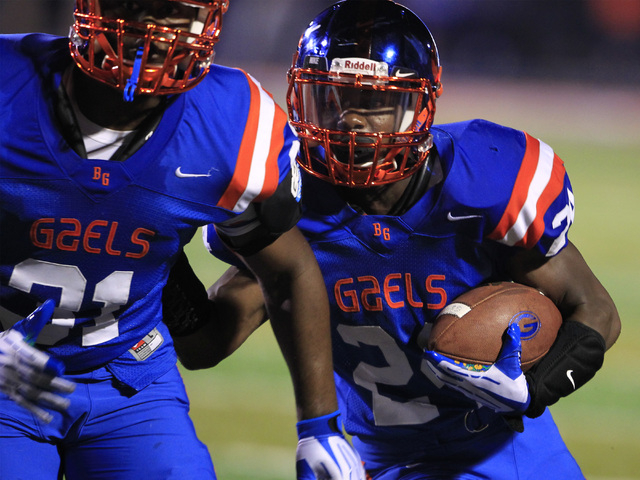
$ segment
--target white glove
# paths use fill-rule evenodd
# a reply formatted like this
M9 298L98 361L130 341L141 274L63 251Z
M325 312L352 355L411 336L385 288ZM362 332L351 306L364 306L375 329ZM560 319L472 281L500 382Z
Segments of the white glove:
M520 328L516 322L507 329L502 349L495 363L487 368L481 368L477 365L467 365L453 360L436 352L430 351L425 351L425 357L429 370L425 373L459 391L469 398L501 414L521 414L525 412L530 402L530 396L526 379L522 371L520 357L521 351Z
M344 437L341 432L340 412L337 411L328 415L298 422L297 426L299 441L297 447L296 458L297 480L365 480L365 472L362 462L358 453Z
M56 393L64 394L73 392L76 384L60 377L64 371L64 367L62 363L32 346L43 327L51 319L54 309L54 301L47 300L31 314L8 330L0 333L0 390L19 405L29 410L45 423L49 423L53 418L52 414L41 407L49 408L58 411L64 411L69 405L69 399Z

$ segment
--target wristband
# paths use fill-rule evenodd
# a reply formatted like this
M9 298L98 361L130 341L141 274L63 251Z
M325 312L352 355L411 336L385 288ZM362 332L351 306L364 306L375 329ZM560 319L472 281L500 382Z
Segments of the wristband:
M597 331L581 323L574 321L566 321L561 325L556 340L545 356L525 374L528 383L531 400L530 404L525 414L529 417L534 418L540 416L546 408L576 390L589 381L602 366L606 347L604 339Z
M298 435L299 438L312 437L317 437L330 434L341 433L340 411L338 410L333 413L318 417L297 422L296 426Z

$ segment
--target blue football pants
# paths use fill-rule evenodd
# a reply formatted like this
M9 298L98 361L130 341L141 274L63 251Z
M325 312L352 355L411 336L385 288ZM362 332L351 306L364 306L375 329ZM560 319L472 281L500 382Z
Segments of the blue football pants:
M518 433L513 431L500 421L476 434L462 434L454 440L456 432L449 432L453 437L441 442L436 441L425 451L426 455L416 456L412 459L402 458L395 462L390 457L386 459L387 468L378 463L378 469L368 469L373 480L479 480L483 479L504 480L584 480L584 475L562 439L549 411L547 409L542 416L535 419L524 418L524 432ZM367 469L366 455L361 452ZM358 448L358 441L353 442ZM428 429L424 435L429 436Z
M80 375L70 375L66 377L77 382L76 391L70 395L71 405L65 414L54 413L54 420L49 424L41 423L29 412L0 393L0 478L4 480L61 480L63 473L66 480L215 479L214 468L206 446L198 440L193 424L188 414L189 405L183 382L177 367L175 367L139 392L128 392L119 387L113 376L104 368Z

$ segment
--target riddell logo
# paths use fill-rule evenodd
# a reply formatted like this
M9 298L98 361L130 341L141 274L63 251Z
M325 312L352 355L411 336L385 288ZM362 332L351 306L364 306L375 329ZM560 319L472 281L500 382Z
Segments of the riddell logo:
M376 62L378 61L362 58L354 57L352 58L334 58L332 61L330 71L336 73L363 74L369 76L388 76L389 66L384 62Z
M362 71L371 74L375 72L376 68L376 62L358 61L345 60L344 65L345 69L357 71Z

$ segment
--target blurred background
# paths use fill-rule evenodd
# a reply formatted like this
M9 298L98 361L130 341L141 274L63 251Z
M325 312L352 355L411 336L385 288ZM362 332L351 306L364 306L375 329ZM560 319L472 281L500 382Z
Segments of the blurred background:
M590 480L640 480L640 352L639 293L640 259L636 249L640 232L640 190L637 186L640 170L640 0L407 0L401 2L421 17L430 28L439 47L443 72L444 94L438 101L437 124L478 117L522 129L550 144L566 164L576 197L576 219L569 235L617 303L623 323L623 335L607 355L603 369L588 385L551 408L566 442ZM209 446L220 480L283 480L295 478L295 418L293 396L287 371L267 324L231 357L212 370L183 373L192 403L192 415L201 439ZM301 33L314 16L334 1L320 0L231 0L217 49L216 63L243 68L255 76L285 108L286 72ZM72 20L73 0L0 0L0 34L36 31L66 35ZM209 258L197 236L187 250L204 284L211 285L226 266Z
M640 0L405 0L404 4L421 17L431 29L441 50L447 75L465 74L535 78L539 80L572 79L608 85L612 83L638 85L640 75ZM218 62L223 64L272 63L285 66L290 62L293 49L303 29L314 16L334 1L326 0L231 0L229 10L224 19L224 30L218 48ZM72 19L73 0L0 0L0 33L36 31L66 35Z

